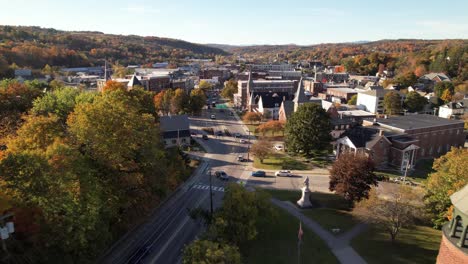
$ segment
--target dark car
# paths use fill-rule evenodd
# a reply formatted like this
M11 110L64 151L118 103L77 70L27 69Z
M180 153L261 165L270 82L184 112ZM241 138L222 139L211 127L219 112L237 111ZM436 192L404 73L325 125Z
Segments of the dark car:
M222 180L228 180L229 178L229 176L223 171L216 171L215 174L216 177L221 179Z
M258 170L260 171L255 171L251 173L251 176L258 177L266 177L266 175L265 171Z
M202 137L202 139L207 140L208 140L208 137L205 133Z
M217 131L216 134L218 136L222 136L223 134L223 132L221 131Z

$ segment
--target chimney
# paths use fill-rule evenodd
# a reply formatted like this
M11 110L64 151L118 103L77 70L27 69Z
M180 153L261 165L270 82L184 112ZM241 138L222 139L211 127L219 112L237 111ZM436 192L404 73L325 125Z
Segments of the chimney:
M384 134L384 132L381 128L379 131L379 136L383 136Z

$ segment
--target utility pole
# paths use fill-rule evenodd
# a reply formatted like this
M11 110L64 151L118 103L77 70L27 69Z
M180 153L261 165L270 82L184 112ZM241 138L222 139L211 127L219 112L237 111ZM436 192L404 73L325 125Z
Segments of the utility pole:
M213 199L212 188L212 178L211 169L210 167L208 173L210 185L210 216L212 220L213 218L213 201L212 197Z

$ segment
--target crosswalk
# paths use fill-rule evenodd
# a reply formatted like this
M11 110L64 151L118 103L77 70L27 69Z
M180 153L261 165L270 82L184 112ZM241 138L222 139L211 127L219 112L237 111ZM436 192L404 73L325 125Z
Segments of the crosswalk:
M210 188L210 186L209 185L205 185L197 184L198 185L193 185L192 188L196 189L205 190L209 190ZM225 192L224 187L216 186L212 186L212 190L214 191Z

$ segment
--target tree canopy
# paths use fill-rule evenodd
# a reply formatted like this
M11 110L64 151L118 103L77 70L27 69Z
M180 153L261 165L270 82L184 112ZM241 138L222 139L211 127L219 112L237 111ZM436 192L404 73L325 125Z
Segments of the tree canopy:
M300 107L297 110L288 120L285 127L286 141L287 150L294 153L302 153L307 156L313 156L315 152L324 150L328 148L330 143L331 138L330 134L331 130L330 117L320 105L309 103L298 106Z
M376 176L373 172L374 167L373 163L369 158L362 154L357 154L349 152L340 154L337 160L333 164L330 170L330 178L329 187L330 191L334 191L338 194L342 196L351 203L356 202L368 197L372 186L377 186L377 180Z
M406 95L405 102L404 100L404 105L409 112L418 112L423 110L428 101L426 98L422 96L418 93L414 91L412 91Z
M393 115L401 113L402 110L401 97L396 91L391 91L385 94L383 103L385 111L386 114Z

